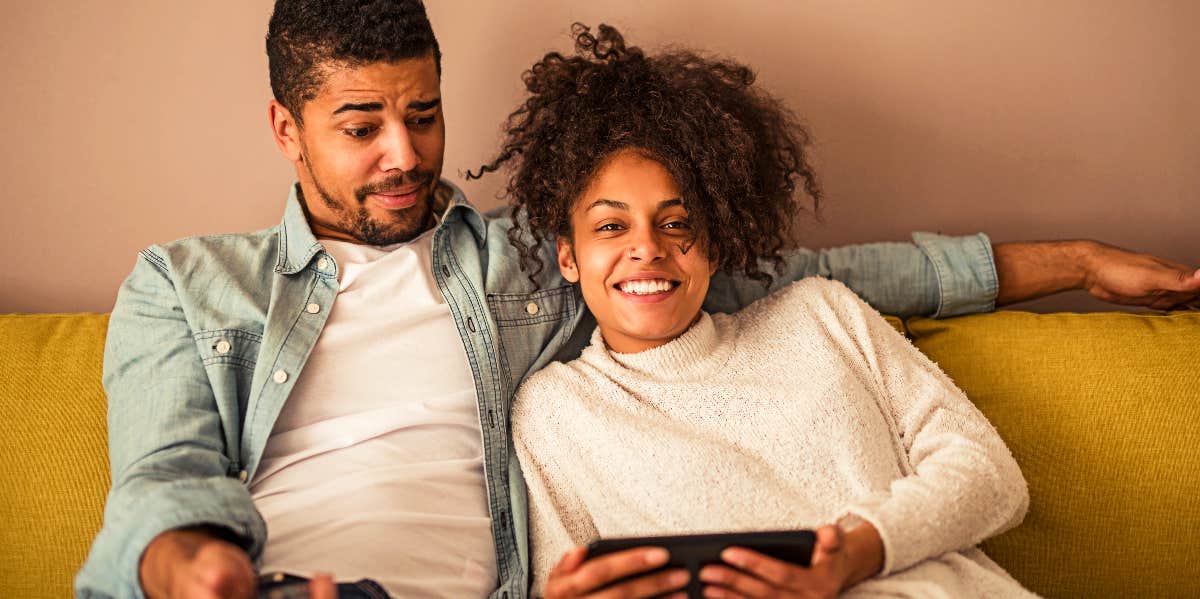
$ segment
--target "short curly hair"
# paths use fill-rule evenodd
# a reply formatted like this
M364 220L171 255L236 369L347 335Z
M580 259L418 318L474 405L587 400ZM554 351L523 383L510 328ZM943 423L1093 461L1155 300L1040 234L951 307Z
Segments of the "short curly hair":
M822 193L808 155L810 133L780 101L754 86L755 74L746 66L729 59L707 57L691 51L675 49L648 56L639 47L627 46L618 30L602 24L594 36L589 27L576 23L572 28L576 55L568 57L556 52L547 54L522 76L530 96L508 118L499 155L467 178L476 178L504 167L512 170L504 192L518 217L509 237L531 279L546 268L538 248L560 235L571 237L571 212L575 201L607 159L625 148L638 151L661 163L678 184L695 235L720 270L771 284L772 277L763 267L782 265L781 253L801 208L797 182L818 209Z
M266 42L271 86L275 98L302 124L301 111L304 104L314 98L325 79L325 66L340 63L358 66L381 61L390 62L433 55L439 76L441 72L441 52L421 0L276 0L268 28Z

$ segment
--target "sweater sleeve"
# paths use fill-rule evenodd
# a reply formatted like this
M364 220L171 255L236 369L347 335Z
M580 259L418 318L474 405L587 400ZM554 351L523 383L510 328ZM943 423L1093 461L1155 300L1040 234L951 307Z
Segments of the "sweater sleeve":
M527 380L519 390L515 401L512 418L514 445L526 483L529 505L532 581L533 596L541 596L549 572L570 548L597 539L597 532L584 503L573 491L568 474L574 470L570 460L570 436L559 433L557 417L567 411L554 409L557 398L572 397L570 389L558 374L561 365L554 364Z
M1023 519L1029 500L1025 480L1006 445L987 419L938 367L884 321L882 317L841 284L832 283L831 302L856 343L869 374L875 381L880 410L890 421L904 459L900 461L907 475L892 482L889 488L851 502L844 510L872 523L882 536L885 554L881 576L908 568L928 558L967 548L1017 525Z

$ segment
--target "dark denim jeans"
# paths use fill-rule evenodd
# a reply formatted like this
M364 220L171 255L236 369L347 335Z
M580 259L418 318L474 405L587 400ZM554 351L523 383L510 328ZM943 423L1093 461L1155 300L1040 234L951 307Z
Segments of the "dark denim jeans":
M259 599L305 599L309 598L308 589L308 578L281 573L268 573L260 576L258 580L258 593ZM385 590L377 583L369 579L363 579L356 582L349 583L345 582L336 584L338 599L391 599Z

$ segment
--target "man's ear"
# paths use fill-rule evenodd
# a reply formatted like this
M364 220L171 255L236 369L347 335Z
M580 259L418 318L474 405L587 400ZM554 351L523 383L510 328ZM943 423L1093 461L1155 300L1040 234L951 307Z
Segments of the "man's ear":
M577 266L575 262L573 248L570 240L564 236L558 236L556 241L558 257L558 266L563 277L568 281L572 283L578 283L580 279Z
M300 162L303 156L299 126L289 110L276 100L272 99L269 104L268 115L274 138L280 150L289 161Z

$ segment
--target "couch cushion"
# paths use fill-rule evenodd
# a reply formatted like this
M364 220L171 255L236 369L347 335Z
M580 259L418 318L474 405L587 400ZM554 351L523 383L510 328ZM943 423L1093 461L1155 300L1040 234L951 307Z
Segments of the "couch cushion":
M1031 507L1021 526L984 544L985 551L1032 591L1054 597L1200 596L1200 578L1194 556L1200 544L1200 347L1200 314L1146 315L1113 313L1039 315L1015 311L942 320L910 319L906 325L917 346L944 369L996 426L1019 462L1029 484Z
M104 498L110 484L106 436L106 401L101 385L102 354L108 315L76 314L72 315L0 315L0 411L4 419L4 433L0 435L0 563L0 587L5 597L72 597L72 581L101 523Z

